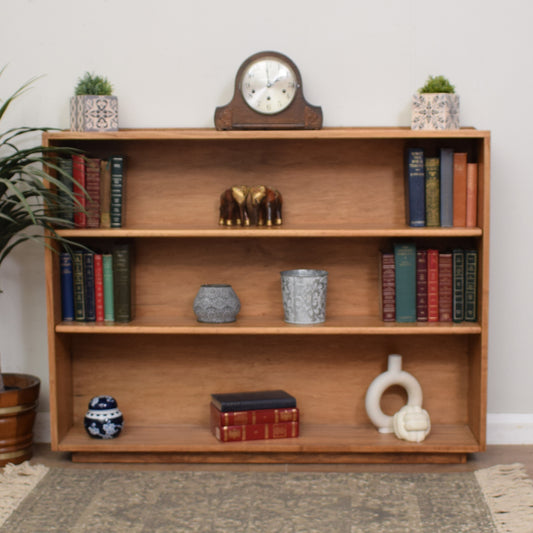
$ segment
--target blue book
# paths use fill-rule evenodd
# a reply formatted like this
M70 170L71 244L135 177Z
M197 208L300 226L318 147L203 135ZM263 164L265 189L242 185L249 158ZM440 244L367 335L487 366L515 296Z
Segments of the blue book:
M96 321L96 309L95 288L94 265L94 253L90 252L84 252L83 256L84 264L85 297L85 321Z
M424 159L424 152L422 148L407 148L406 153L406 167L405 171L406 183L406 220L408 225L414 227L422 227L426 225L425 204L425 182Z
M74 304L73 281L73 266L72 259L69 253L63 251L60 255L60 280L61 290L62 312L62 321L74 321Z
M453 227L453 165L454 153L451 148L441 148L440 155L440 221L442 227Z
M395 243L394 247L395 267L396 297L396 322L416 322L416 245L413 243Z

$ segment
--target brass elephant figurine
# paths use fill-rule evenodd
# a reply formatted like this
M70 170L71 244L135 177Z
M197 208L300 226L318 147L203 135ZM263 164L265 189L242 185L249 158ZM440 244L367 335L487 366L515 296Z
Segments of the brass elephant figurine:
M238 226L278 226L282 224L282 196L278 190L262 185L249 186L243 185L236 185L224 191L220 198L220 213L219 224L229 226L237 225Z

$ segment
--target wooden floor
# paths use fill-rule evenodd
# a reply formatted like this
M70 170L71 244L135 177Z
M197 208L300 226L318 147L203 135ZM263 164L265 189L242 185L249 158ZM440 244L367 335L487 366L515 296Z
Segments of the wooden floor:
M421 464L409 465L340 465L306 464L295 465L291 464L227 464L221 465L209 464L94 464L72 463L68 453L51 452L49 444L35 444L33 462L43 464L51 467L146 470L241 471L263 471L352 472L451 472L472 471L500 464L524 463L528 475L533 478L533 445L497 445L489 446L486 452L469 455L469 460L464 464L442 465Z

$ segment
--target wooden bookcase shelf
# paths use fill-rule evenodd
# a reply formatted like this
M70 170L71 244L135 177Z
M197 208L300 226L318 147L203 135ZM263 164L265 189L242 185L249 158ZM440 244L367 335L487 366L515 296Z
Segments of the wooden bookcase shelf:
M45 251L48 316L52 450L72 452L74 461L288 462L464 462L469 453L485 450L486 384L487 377L490 133L473 129L433 132L396 128L327 128L313 131L216 131L212 129L123 130L107 133L52 132L44 134L45 145L80 147L93 156L126 155L125 223L122 229L62 229L61 235L98 248L123 240L132 243L135 257L135 320L126 324L62 322L58 254ZM459 323L384 323L379 316L379 251L402 239L437 248L468 247L479 250L478 321ZM467 153L479 166L477 228L411 228L405 224L404 149L413 143L435 150L445 145ZM209 431L209 404L211 392L282 388L296 396L301 413L300 438L220 444ZM364 398L369 384L385 369L390 352L403 355L403 367L418 379L424 393L424 407L431 414L432 432L423 443L413 444L377 432L365 413ZM218 198L225 188L238 184L266 183L280 190L284 198L284 225L276 228L228 228L218 226ZM329 271L327 321L315 326L290 326L283 321L279 271L291 268L321 268ZM231 283L241 301L242 309L235 324L198 324L191 306L201 283ZM89 399L101 393L115 396L126 420L121 437L107 441L89 439L82 426ZM405 403L405 392L391 388L382 399L383 411L393 414Z

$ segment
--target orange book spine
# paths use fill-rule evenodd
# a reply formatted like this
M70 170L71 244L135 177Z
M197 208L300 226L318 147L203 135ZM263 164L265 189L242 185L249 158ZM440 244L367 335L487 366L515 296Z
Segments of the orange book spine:
M478 173L478 167L477 163L467 163L466 200L466 227L477 227L477 209Z
M432 249L427 250L427 274L428 296L428 322L437 322L439 318L439 254L438 250Z
M266 409L242 411L222 412L217 409L215 405L211 402L210 406L211 426L223 426L242 425L287 422L295 422L299 420L299 412L298 408L288 408Z
M466 227L466 191L467 161L467 153L462 152L454 153L453 166L453 227Z
M216 426L214 429L214 434L217 439L223 442L248 441L251 440L267 440L285 438L294 438L299 436L299 422L281 422L283 423L253 424L248 425Z

